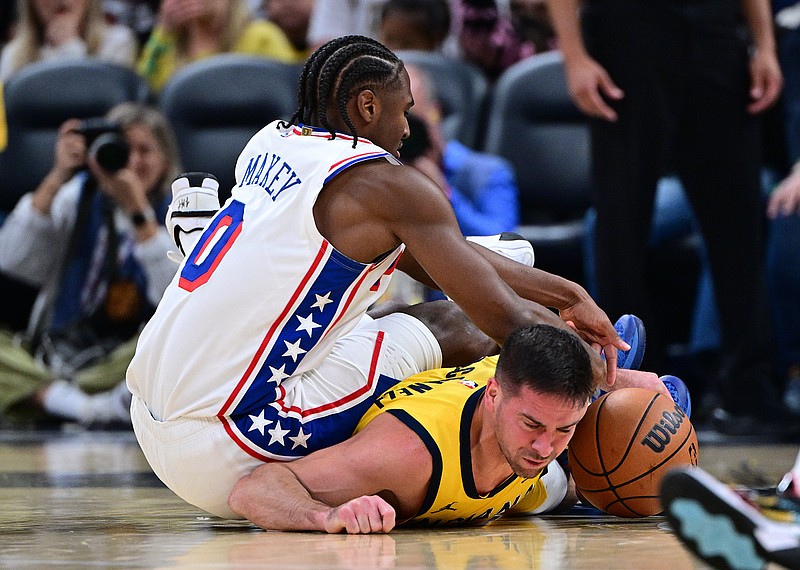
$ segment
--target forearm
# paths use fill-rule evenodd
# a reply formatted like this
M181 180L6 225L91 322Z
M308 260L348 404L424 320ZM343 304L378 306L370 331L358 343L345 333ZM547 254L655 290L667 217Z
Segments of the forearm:
M588 294L583 287L574 282L553 274L521 264L476 244L472 244L474 248L490 262L500 276L519 296L544 306L556 309L560 311L589 298Z
M776 51L776 46L770 4L768 0L741 0L743 11L749 27L752 37L754 46L757 51Z
M578 57L587 55L580 28L579 13L580 0L547 0L547 5L559 43L559 48L564 57L565 61Z
M273 463L261 466L238 482L229 496L228 503L233 511L266 530L325 531L324 521L333 508L313 499L291 470L285 464Z

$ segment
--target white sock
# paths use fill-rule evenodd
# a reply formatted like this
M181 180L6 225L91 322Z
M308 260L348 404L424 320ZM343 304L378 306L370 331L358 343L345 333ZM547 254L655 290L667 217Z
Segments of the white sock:
M85 414L88 406L89 396L72 383L64 380L57 380L46 389L43 400L43 406L46 411L55 416L75 421L80 421Z

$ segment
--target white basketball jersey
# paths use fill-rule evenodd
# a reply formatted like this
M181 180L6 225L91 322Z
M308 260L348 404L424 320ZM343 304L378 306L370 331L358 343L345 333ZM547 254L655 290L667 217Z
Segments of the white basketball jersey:
M346 168L376 158L400 164L389 152L361 138L354 149L352 137L339 134L333 141L325 130L294 126L282 129L277 121L260 130L248 143L236 163L236 184L227 203L208 225L165 293L155 313L142 332L127 378L132 392L143 400L158 421L187 416L229 416L263 408L264 399L274 398L276 385L286 378L315 368L330 352L336 340L350 331L383 293L404 246L400 246L378 262L366 265L348 258L337 250L318 232L311 210L324 184Z

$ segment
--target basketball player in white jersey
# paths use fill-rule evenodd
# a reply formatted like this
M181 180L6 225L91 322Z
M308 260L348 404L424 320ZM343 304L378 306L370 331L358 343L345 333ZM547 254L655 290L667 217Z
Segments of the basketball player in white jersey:
M335 39L318 49L305 64L299 86L298 109L289 122L276 121L255 134L238 159L232 196L205 228L143 331L126 379L133 396L131 411L134 429L147 460L163 482L185 500L217 516L234 517L226 499L237 480L265 462L292 460L347 439L375 398L399 380L428 369L469 363L496 351L508 334L521 326L543 323L577 332L590 355L595 381L613 383L617 349L629 350L604 313L579 285L505 258L463 238L446 197L428 177L398 161L408 126L405 116L413 103L404 65L392 52L373 40L355 36ZM442 290L453 300L413 306L373 320L365 312L382 295L395 269Z

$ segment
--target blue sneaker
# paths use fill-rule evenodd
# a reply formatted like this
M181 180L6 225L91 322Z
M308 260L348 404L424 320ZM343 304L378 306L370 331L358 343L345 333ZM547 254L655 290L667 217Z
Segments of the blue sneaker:
M614 325L614 328L622 339L632 347L627 351L618 351L618 368L638 370L641 365L644 356L646 343L646 334L644 325L641 319L632 314L627 314L620 317Z
M676 403L686 415L687 417L691 417L691 398L688 389L683 381L675 376L671 375L665 375L660 377L660 380L664 383L673 399Z
M645 351L646 341L646 334L644 325L641 319L635 315L627 314L620 317L614 325L614 328L622 339L631 347L629 351L618 351L617 368L638 370L642 363ZM607 392L598 387L590 401L593 402Z

